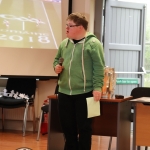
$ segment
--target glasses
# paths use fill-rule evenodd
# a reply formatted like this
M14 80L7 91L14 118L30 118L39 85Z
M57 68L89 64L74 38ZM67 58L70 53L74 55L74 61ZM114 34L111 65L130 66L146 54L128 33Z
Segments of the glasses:
M79 25L72 25L66 24L66 27L71 28L77 26L81 26Z

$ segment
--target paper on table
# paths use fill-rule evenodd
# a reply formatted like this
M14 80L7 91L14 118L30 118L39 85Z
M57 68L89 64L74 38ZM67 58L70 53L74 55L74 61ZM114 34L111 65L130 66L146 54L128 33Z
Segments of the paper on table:
M99 101L95 101L94 98L95 97L89 97L87 98L86 99L87 103L88 115L87 117L89 118L97 116L100 116L100 102Z
M129 101L131 101L144 102L150 102L150 97L142 97L135 99Z

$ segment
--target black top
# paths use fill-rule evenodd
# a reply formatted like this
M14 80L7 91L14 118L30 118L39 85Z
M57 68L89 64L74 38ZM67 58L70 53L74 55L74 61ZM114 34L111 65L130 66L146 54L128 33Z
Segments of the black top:
M83 38L79 40L77 40L73 39L74 44L75 44L84 39L86 37Z

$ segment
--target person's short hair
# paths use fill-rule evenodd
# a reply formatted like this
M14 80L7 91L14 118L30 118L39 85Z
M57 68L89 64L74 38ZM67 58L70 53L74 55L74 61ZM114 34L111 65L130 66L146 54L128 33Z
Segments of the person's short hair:
M72 13L68 16L66 20L71 20L78 25L82 25L86 31L88 27L88 22L86 18L83 14L76 12L77 13Z

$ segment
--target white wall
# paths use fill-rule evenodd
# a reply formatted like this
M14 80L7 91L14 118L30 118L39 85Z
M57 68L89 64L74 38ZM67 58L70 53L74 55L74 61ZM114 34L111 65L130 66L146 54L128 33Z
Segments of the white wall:
M79 12L85 14L89 22L89 31L93 33L94 29L94 12L95 4L95 0L73 0L73 3L72 12Z

